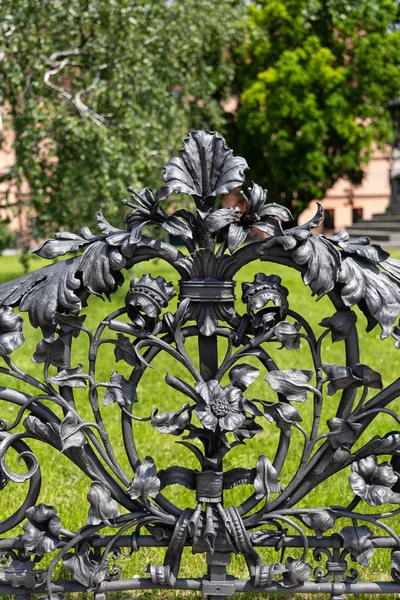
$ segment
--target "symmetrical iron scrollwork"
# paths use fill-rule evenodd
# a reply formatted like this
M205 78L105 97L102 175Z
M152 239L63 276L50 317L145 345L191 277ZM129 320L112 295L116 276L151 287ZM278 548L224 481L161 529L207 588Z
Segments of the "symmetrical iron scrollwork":
M99 236L84 227L79 234L59 232L35 251L48 260L73 252L72 256L0 286L0 355L2 359L0 401L20 407L13 423L0 419L0 491L10 482L28 482L26 497L11 516L2 514L1 532L5 534L23 521L19 535L0 539L0 594L46 594L50 600L60 599L68 591L93 591L98 600L111 590L168 587L201 591L211 598L226 597L238 591L297 593L327 592L340 599L347 593L400 592L400 537L387 522L400 511L400 430L357 443L372 421L384 412L400 423L400 418L388 405L400 395L400 378L384 390L380 374L359 360L355 305L366 315L369 330L380 324L383 339L392 333L399 347L400 327L393 327L400 312L400 263L366 238L352 241L344 230L330 238L312 233L324 217L321 205L310 223L283 229L292 218L288 208L266 201L266 192L255 183L242 196L243 208L215 208L216 198L243 185L246 160L233 156L220 134L203 131L189 134L179 155L168 162L163 175L165 185L154 194L149 188L133 193L125 229L115 228L98 213ZM64 454L88 476L86 523L76 532L60 521L55 508L38 501L41 484L40 462L30 446L35 439ZM288 292L278 275L260 272L242 287L243 311L235 302L235 276L242 267L257 260L289 266L301 272L304 283L319 298L328 294L335 313L320 322L325 331L318 338L307 320L290 308ZM109 296L124 282L122 271L154 257L168 262L179 274L178 308L171 313L171 303L178 286L148 274L131 279L124 306L100 321L95 332L86 327L81 310L90 295ZM156 357L165 352L187 372L183 379L167 373L164 384L187 397L183 406L160 413L157 407L145 418L135 412L141 378ZM135 421L146 421L160 434L175 435L198 462L197 470L171 464L160 470L151 456L141 458L135 445ZM346 467L352 467L348 482L355 497L348 506L298 507L311 490ZM124 579L117 560L122 548L138 550L143 546L166 546L164 564L148 564L148 577ZM247 468L224 469L224 460L232 448L272 428L280 429L278 446L266 444L265 452ZM10 356L24 341L24 322L15 307L28 313L31 324L43 332L32 359L43 367L43 377L24 372ZM392 581L366 582L350 561L366 566L376 548L391 548ZM288 351L308 346L313 369L279 369L269 349L278 341ZM116 403L121 413L122 439L130 470L121 466L108 435L107 406ZM208 572L203 578L178 578L182 552L185 545L207 557ZM112 346L117 361L131 367L127 378L115 369L107 382L97 380L95 363L104 348ZM303 436L302 454L288 484L283 487L280 478L295 429ZM322 363L321 352L326 338L345 347L346 365ZM178 210L171 215L161 205L173 192L192 196L196 211ZM145 236L143 228L151 223L180 238L187 251ZM167 495L173 483L195 491L195 503L182 510ZM231 553L242 554L249 569L249 581L226 575ZM249 497L238 506L225 506L223 492L240 485L249 485ZM339 391L341 395L336 414L325 423L321 420L324 402ZM72 349L86 335L89 348L86 364L75 365ZM93 414L93 422L83 418L75 397L84 389ZM266 383L264 398L254 398L246 391L262 375ZM27 469L15 473L6 458L12 448ZM310 427L302 426L302 402L314 405ZM185 343L192 337L198 338L199 361L193 361ZM253 227L267 234L265 238L242 246ZM277 555L266 565L256 547L267 547ZM54 579L60 564L73 575L67 582ZM222 359L217 344L222 338L227 349ZM370 515L367 505L377 507L393 504ZM20 381L32 391L21 392Z

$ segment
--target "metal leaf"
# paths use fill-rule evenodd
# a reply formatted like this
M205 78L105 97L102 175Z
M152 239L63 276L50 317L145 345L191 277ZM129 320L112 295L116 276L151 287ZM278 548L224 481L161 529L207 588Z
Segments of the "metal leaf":
M342 446L351 447L358 435L358 433L363 426L359 423L351 422L335 417L327 421L328 426L331 433L328 439L332 447L336 449Z
M306 525L306 526L315 531L317 537L322 537L322 534L332 528L335 524L335 518L329 510L318 510L320 511L310 512L303 516L303 521Z
M22 333L22 330L24 322L22 317L18 314L9 306L4 306L0 308L0 356L6 356L10 354L24 343L24 337Z
M233 223L229 226L228 235L228 247L230 252L233 253L246 239L248 234L248 230L247 230L240 224Z
M371 538L374 534L368 527L363 525L358 527L350 526L343 528L340 533L342 535L344 548L349 551L358 563L364 566L368 565L369 558L373 556L374 552L374 547Z
M54 507L40 502L39 506L32 506L26 510L25 515L29 520L23 526L24 533L20 539L23 546L27 551L35 552L37 556L42 556L55 550L59 542L59 533L62 527L61 521L57 515Z
M263 416L263 412L262 411L257 405L255 401L251 400L245 398L243 401L243 407L245 411L254 417L257 416Z
M69 232L61 232L55 234L55 239L51 239L47 240L37 247L32 252L46 259L53 259L60 256L78 251L79 249L92 243L98 239L96 236L92 235L92 237L88 239Z
M343 234L348 232L339 232L336 236L330 237L330 241L341 247L345 254L353 255L357 255L367 260L373 264L384 262L390 256L388 252L384 250L378 245L370 244L370 238L366 236L350 240L346 240Z
M226 147L225 141L220 134L207 131L199 131L190 134L184 142L184 147L180 152L180 158L176 157L169 160L164 171L163 178L167 185L176 193L183 193L194 196L203 205L207 200L221 194L226 194L243 183L244 179L244 170L248 168L247 162L242 157L234 157L232 151Z
M37 585L38 582L37 577L40 572L41 571L35 570L35 562L28 560L12 560L6 567L0 567L0 582L4 584L8 584L15 588L19 588L21 587L33 590Z
M72 411L68 411L64 419L60 425L60 437L62 444L62 452L70 448L82 447L88 443L85 436L81 430L77 429L81 424L78 419L76 415Z
M370 388L379 389L383 389L383 384L382 379L380 373L376 371L368 366L364 364L357 364L353 369L354 374L361 379L364 385Z
M50 377L48 381L53 384L60 386L64 386L78 388L86 388L86 382L84 378L79 376L83 373L83 364L79 364L74 368L70 368L62 370L54 376Z
M347 339L354 326L357 321L357 316L352 310L341 310L336 312L333 316L324 318L319 324L320 326L329 328L331 330L332 342L341 341Z
M277 582L284 587L289 587L296 586L300 583L307 580L310 576L312 571L312 567L310 563L300 559L295 559L288 557L285 562L285 567L286 571L284 574L282 581Z
M256 422L254 418L246 418L242 425L234 430L233 434L236 440L242 442L246 439L251 439L259 433L263 431L263 427Z
M45 554L53 552L57 547L59 540L57 537L48 532L43 531L30 522L26 522L23 527L24 533L21 537L20 540L25 550L35 553L38 557L41 557Z
M357 256L352 257L348 256L343 260L339 275L339 282L344 284L341 290L342 300L346 306L353 306L357 303L368 319L368 331L372 329L378 322L382 328L381 338L384 339L390 335L393 326L400 312L400 282L377 267Z
M276 493L282 491L277 472L267 457L263 455L260 455L256 467L256 476L254 480L255 497L258 501L264 497L269 498L270 493Z
M48 363L53 365L58 368L64 369L66 367L65 350L65 345L63 341L60 337L51 336L43 339L38 343L34 354L31 358L32 361L36 363Z
M81 280L75 275L81 257L78 257L47 266L14 280L1 285L0 292L0 305L15 306L19 304L21 311L28 311L30 321L34 327L41 327L45 337L51 336L55 329L53 318L56 312L68 312L76 315L82 307L82 302L78 295L77 291L81 286Z
M134 384L116 371L113 371L110 378L107 391L103 398L103 405L106 406L115 402L123 406L125 406L137 401L136 394L136 388Z
M211 232L216 232L233 223L239 224L240 220L238 215L241 211L232 207L228 208L230 207L217 210L208 217L206 221L208 227Z
M105 218L103 214L102 210L99 210L96 215L97 219L97 223L99 228L105 236L110 236L115 234L124 233L124 235L127 235L127 232L119 229L111 225Z
M302 326L301 323L297 322L293 323L285 321L280 321L273 329L276 336L278 340L282 343L285 348L289 349L294 349L299 350L300 346L300 338L299 333Z
M129 339L128 337L122 334L118 334L117 339L115 346L114 351L116 362L122 360L131 366L136 367L141 365L141 363L136 352L135 347Z
M166 219L162 225L162 228L172 235L179 237L179 236L184 237L192 238L193 236L192 232L189 226L181 219L174 215L172 215Z
M42 503L36 506L32 506L25 511L25 516L30 519L42 524L46 524L50 531L54 534L58 534L61 528L61 523L58 517L57 517L55 508L53 506ZM56 522L55 526L51 524L55 520Z
M107 296L116 290L119 286L123 284L124 279L120 272L126 264L126 260L122 255L117 248L113 247L102 241L97 241L86 249L81 258L78 269L82 274L82 281L83 285L88 292L100 296L105 295Z
M91 483L91 486L87 498L90 504L89 512L86 521L86 525L96 525L103 522L115 519L120 515L117 502L112 499L111 492L104 483L97 481Z
M297 232L297 230L310 231L318 226L321 222L323 220L324 212L322 204L318 202L316 202L317 206L317 210L315 214L310 221L309 221L302 225L295 228Z
M16 331L14 332L3 333L5 334L0 333L0 356L4 357L12 353L16 349L21 346L22 346L25 340L24 335L20 332Z
M309 381L313 375L313 371L308 370L290 369L280 371L275 370L268 373L263 377L269 384L273 390L284 395L289 401L293 401L304 402L307 398L308 391L314 392L318 391L314 387L308 384Z
M352 464L352 473L349 477L349 482L352 489L356 495L363 499L372 506L376 506L388 503L400 504L400 494L393 492L391 488L397 483L399 476L393 471L393 467L387 462L381 463L379 466L376 456L372 455Z
M186 429L190 422L191 413L188 409L189 405L185 404L177 413L173 411L157 414L157 409L153 410L151 417L152 426L158 431L162 433L168 433L174 435L180 435Z
M330 381L327 387L327 395L334 395L339 390L347 388L351 386L359 387L363 385L363 383L361 379L354 375L352 369L346 366L331 364L322 364L322 368Z
M333 289L338 279L341 262L341 256L339 250L328 240L321 236L316 235L310 237L299 247L294 250L292 254L293 260L300 265L307 265L307 269L303 277L304 284L310 286L313 293L317 295L319 299Z
M332 364L322 364L322 368L326 374L330 382L327 388L327 394L332 395L336 393L336 391L350 387L358 387L365 386L377 389L382 389L383 386L380 374L366 365L360 364L356 365L353 369L347 366L336 365Z
M157 473L155 462L150 456L146 456L144 460L136 470L134 478L128 489L130 495L132 499L141 498L148 496L155 498L158 494L160 490L161 483Z
M102 564L93 559L89 544L86 542L76 548L74 553L67 553L63 558L63 564L66 569L71 572L75 580L87 587L88 591L91 591L97 587L105 578L109 569L109 564L107 560L101 562Z
M267 217L276 217L282 221L287 222L293 220L293 216L288 208L282 205L276 203L272 203L266 204L260 206L260 201L263 194L265 202L266 194L266 190L262 190L262 188L254 183L250 193L250 200L254 200L255 196L257 199L257 207L252 207L252 212L257 214L263 220ZM258 223L254 226L258 227Z
M282 430L286 435L290 434L292 426L295 422L301 422L302 418L296 407L288 403L280 402L279 402L264 406L264 415L267 420L276 422L276 426Z
M229 377L232 385L244 391L256 380L260 373L259 369L248 364L241 364L232 368L229 373Z

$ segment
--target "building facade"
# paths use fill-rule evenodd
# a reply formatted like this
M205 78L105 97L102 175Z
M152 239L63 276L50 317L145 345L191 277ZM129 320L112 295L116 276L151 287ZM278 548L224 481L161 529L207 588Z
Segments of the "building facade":
M374 214L384 213L388 206L390 198L390 181L389 176L392 150L389 146L385 153L378 149L373 150L371 159L365 171L365 176L361 185L354 186L344 179L340 179L327 193L321 203L324 209L324 229L337 231L345 229L361 220L370 220ZM315 213L315 202L311 202L308 207L299 215L299 224L303 224L311 219Z

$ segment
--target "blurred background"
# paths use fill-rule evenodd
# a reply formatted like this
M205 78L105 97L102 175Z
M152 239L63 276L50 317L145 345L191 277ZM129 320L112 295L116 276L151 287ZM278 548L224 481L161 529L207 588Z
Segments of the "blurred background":
M321 200L325 210L324 228L328 231L351 227L354 236L366 233L383 244L397 245L397 189L400 167L397 133L400 80L400 28L399 3L395 0L173 0L0 0L1 29L0 68L1 138L0 151L0 250L14 248L25 253L40 240L61 228L77 232L82 224L92 225L100 207L116 226L121 225L126 186L160 188L162 169L169 157L176 154L189 130L204 128L221 132L236 154L244 156L251 167L247 177L269 189L268 201L286 204L301 223L315 213L315 200ZM233 205L237 200L234 194L222 201Z

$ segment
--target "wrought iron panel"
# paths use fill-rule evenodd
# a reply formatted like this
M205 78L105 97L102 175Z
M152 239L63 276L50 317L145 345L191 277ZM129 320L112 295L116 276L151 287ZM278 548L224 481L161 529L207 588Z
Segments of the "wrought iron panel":
M400 512L400 430L368 437L368 426L382 414L391 416L396 427L400 419L389 404L400 395L400 378L384 389L379 372L360 362L355 305L366 315L369 330L380 326L382 339L392 335L400 347L400 326L394 327L400 311L400 263L366 238L352 240L344 230L329 238L314 232L324 218L321 204L310 223L290 227L291 215L287 207L267 202L266 192L255 183L241 194L242 208L216 208L217 198L243 186L246 160L235 156L218 133L202 131L189 134L178 157L170 159L163 172L164 186L154 194L149 188L132 192L124 230L111 225L100 211L97 217L100 236L83 227L78 235L61 231L34 251L48 260L71 255L0 287L1 420L0 425L0 490L11 483L23 486L25 497L12 514L1 514L0 594L35 595L60 600L66 592L92 591L98 600L111 591L165 588L200 591L212 599L240 592L302 594L324 592L337 599L348 593L400 593L400 532L393 530L393 517ZM66 456L87 476L87 497L75 499L86 506L87 519L76 532L60 520L56 508L40 501L41 465L31 446L39 442ZM124 283L124 273L137 264L155 258L168 262L177 272L174 283L148 274L131 279L124 305L89 330L82 312L90 295L110 296ZM156 405L149 415L139 416L141 380L156 358L166 356L177 363L185 376L166 375L164 384L185 398L184 403L161 413ZM298 271L317 299L327 295L332 303L332 314L322 320L323 334L317 334L306 318L294 311L296 304L273 267L284 264ZM155 430L160 440L172 435L197 462L196 470L173 463L169 454L161 466L138 449L134 432L139 420ZM350 466L348 482L353 498L349 504L305 508L309 492ZM165 547L164 564L149 564L143 577L127 578L117 563L122 551L142 553L142 547ZM29 334L19 311L28 312L31 325L43 334L33 355L35 371L23 370L11 357ZM242 445L244 458L257 436L266 432L264 453L244 467L223 468L231 449ZM207 574L191 579L178 577L184 546L206 556ZM379 582L366 582L365 569L374 552L390 548L392 571ZM301 345L309 350L311 368L278 368L276 348L294 355ZM111 404L120 412L121 440L127 461L123 465L108 434ZM288 482L283 487L280 477L290 451L294 432L302 438L302 453ZM97 379L97 359L107 347L113 351L116 365L107 382ZM144 226L156 226L181 239L186 251L144 235ZM162 204L172 193L191 196L194 210L167 211ZM182 509L172 501L169 487L176 484L193 491L194 503ZM321 356L326 343L344 346L345 364L324 364ZM250 578L244 581L227 574L232 552L243 556ZM235 279L240 268L259 260L259 272L242 286L240 303ZM247 497L241 504L228 506L223 494L237 486L246 486ZM75 360L75 345L89 348L83 365ZM266 234L263 239L242 245L253 228ZM335 416L324 421L323 408L336 402ZM193 337L198 341L198 361L187 350ZM251 385L262 380L264 392L253 398ZM19 409L11 423L5 418L10 404ZM269 548L272 559L266 564L257 548ZM58 579L60 565L71 574L69 580ZM280 433L277 445L267 441L271 431ZM306 406L311 406L310 422L303 420ZM59 482L69 494L69 481ZM85 397L85 411L76 397ZM94 415L88 421L86 407Z

